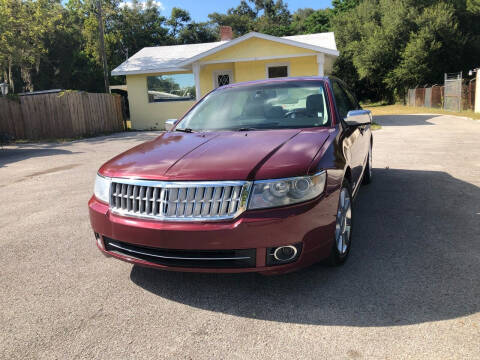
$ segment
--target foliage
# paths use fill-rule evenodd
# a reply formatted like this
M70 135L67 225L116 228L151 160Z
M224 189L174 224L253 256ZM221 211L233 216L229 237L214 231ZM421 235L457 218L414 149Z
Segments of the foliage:
M34 71L38 72L41 60L48 52L44 42L45 37L56 27L60 17L61 6L59 0L0 0L0 49L2 49L0 56L0 65L3 71L3 76L9 83L11 88L15 91L15 83L13 77L13 66L17 65L21 78L25 85L25 90L33 90L32 73Z
M346 12L355 8L359 5L360 1L361 0L332 0L332 4L334 13L337 14Z
M467 71L479 66L480 50L480 0L333 0L331 8L323 9L305 8L290 12L284 0L239 0L238 6L229 9L224 13L215 12L209 15L209 22L194 22L186 9L173 8L170 14L163 14L152 0L131 0L127 4L121 0L0 0L0 81L9 81L11 93L24 91L57 88L102 91L103 85L101 57L99 51L98 20L98 2L101 1L105 35L105 45L109 71L144 47L219 41L218 25L231 25L235 37L254 31L280 36L334 31L340 55L334 66L334 73L352 86L360 99L393 101L402 97L407 87L443 82L443 72ZM124 77L111 77L111 84L124 82Z
M171 16L170 17L167 21L167 25L171 26L171 32L173 37L175 37L179 31L183 29L186 23L190 21L191 19L190 15L189 15L188 11L178 8L174 7L171 12Z
M232 27L233 33L236 36L240 36L249 32L249 31L253 31L255 21L257 17L257 13L245 0L241 0L240 4L235 8L228 9L226 14L222 14L215 12L209 15L210 21L215 24L220 25L227 25Z
M432 84L441 80L441 75L445 72L454 72L459 70L452 67L461 62L461 55L463 47L466 45L462 39L461 33L458 30L458 24L454 15L454 8L444 3L440 3L427 8L415 19L415 26L419 28L416 33L410 35L409 40L400 55L400 63L386 77L385 82L390 89L398 89L399 85L406 89L424 83ZM401 95L405 95L402 91Z
M213 42L218 40L218 33L217 29L207 22L191 22L184 27L178 34L177 43L182 44Z
M480 34L478 26L460 26L477 17L473 13L466 11L465 1L460 0L448 2L429 0L364 0L356 7L336 15L333 19L333 27L341 55L335 66L335 73L346 80L359 93L360 98L375 101L383 99L393 102L395 98L402 99L407 88L427 84L442 83L444 72L465 71L474 66L475 58L480 53L478 43L469 44L469 39L476 40Z
M480 12L480 0L467 0L467 10L473 13L479 14Z
M324 9L318 10L314 12L306 18L304 23L305 27L304 33L315 33L326 32L330 31L331 27L331 20L334 14L332 10L327 8L328 9Z
M227 25L232 27L234 35L240 36L248 32L253 31L264 33L276 36L283 36L291 34L291 14L288 9L287 4L280 0L241 0L240 4L235 8L228 9L226 14L214 13L209 15L211 22L218 25Z
M166 92L171 93L175 90L179 90L180 88L179 84L177 83L172 79L168 77L160 76L148 76L147 79L147 86L148 90L158 91L162 91Z

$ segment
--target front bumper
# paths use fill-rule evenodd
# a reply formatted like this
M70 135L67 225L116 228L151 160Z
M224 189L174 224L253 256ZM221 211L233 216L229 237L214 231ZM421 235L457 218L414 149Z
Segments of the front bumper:
M229 221L192 223L166 222L119 216L111 213L108 205L99 201L93 196L89 202L89 211L92 228L98 237L97 245L103 253L131 263L168 270L196 272L259 272L271 274L289 272L316 262L328 256L333 242L338 198L338 189L312 201L282 208L263 210L247 211L235 219ZM248 253L252 259L240 267L236 265L217 267L200 266L197 262L176 263L165 261L155 261L154 257L140 256L147 248L161 255L162 258L171 257L170 253L186 252L195 256L203 252L212 252L221 256L228 256L223 254ZM299 244L301 248L300 254L294 262L283 265L267 265L267 249L292 244Z

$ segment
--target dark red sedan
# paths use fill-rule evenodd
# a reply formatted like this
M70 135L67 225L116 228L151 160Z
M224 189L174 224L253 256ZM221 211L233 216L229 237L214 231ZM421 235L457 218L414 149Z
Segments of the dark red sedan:
M286 78L234 84L218 88L203 98L179 121L167 121L167 131L155 139L137 146L110 160L99 169L93 195L89 202L90 219L99 249L106 254L136 264L177 271L216 272L241 272L284 273L326 259L333 265L341 265L348 258L352 237L352 201L361 184L370 182L372 175L372 156L371 113L361 108L355 98L342 81L331 77L309 77L305 78Z

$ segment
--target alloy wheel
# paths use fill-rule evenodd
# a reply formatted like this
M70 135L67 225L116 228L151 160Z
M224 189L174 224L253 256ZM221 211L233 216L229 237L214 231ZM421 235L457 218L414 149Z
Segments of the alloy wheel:
M335 237L337 250L339 255L345 255L348 251L350 245L351 237L352 212L351 205L351 198L349 192L347 188L343 187L341 191L340 196L336 222Z

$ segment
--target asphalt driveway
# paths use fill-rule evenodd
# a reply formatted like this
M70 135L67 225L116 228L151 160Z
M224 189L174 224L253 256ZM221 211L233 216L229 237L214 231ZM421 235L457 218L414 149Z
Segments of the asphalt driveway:
M374 179L372 184L361 189L355 205L354 242L350 259L344 267L334 269L319 265L291 274L275 277L263 277L255 274L217 275L163 272L138 267L102 256L96 248L89 222L86 204L91 194L95 172L102 163L114 155L152 137L156 133L129 133L63 144L27 144L0 150L0 358L103 358L234 359L366 359L379 358L480 359L480 121L428 114L377 117L382 129L374 133Z

